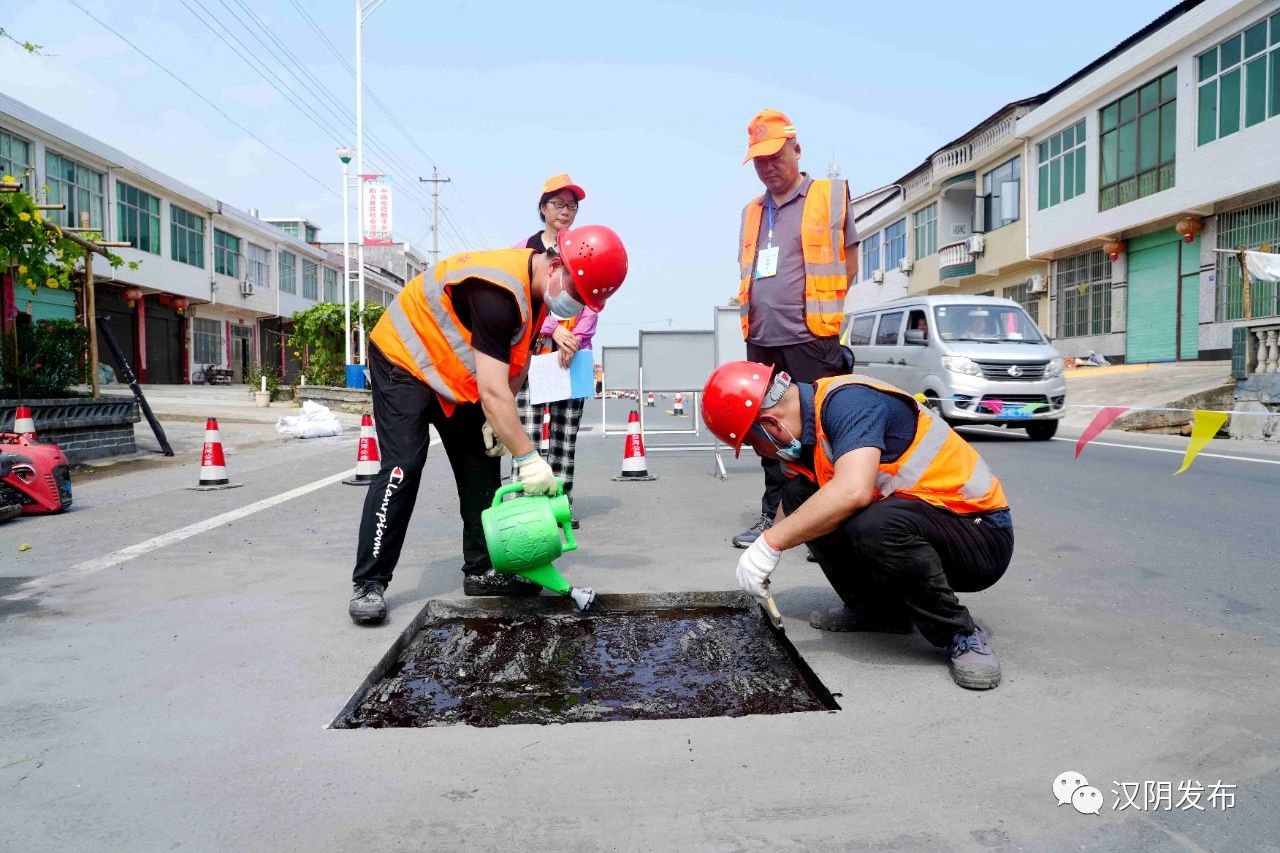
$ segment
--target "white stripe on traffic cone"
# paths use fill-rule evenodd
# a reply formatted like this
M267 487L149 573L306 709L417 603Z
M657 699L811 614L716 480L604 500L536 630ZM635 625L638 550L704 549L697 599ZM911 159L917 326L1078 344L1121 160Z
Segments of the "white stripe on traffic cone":
M541 431L541 437L539 447L539 452L549 452L550 448L550 426L551 418L549 406L544 406L542 418Z
M633 410L629 413L627 434L624 447L624 456L621 473L611 479L617 481L650 481L658 479L648 473L638 412Z
M354 476L344 479L344 483L352 485L367 485L373 481L381 467L380 453L373 418L366 413L362 418L357 453L356 472Z
M676 394L674 399L673 410L673 414L676 416L685 416L684 407L684 398L683 394Z
M29 407L24 405L19 405L16 407L13 432L26 437L33 441L37 439L32 413Z

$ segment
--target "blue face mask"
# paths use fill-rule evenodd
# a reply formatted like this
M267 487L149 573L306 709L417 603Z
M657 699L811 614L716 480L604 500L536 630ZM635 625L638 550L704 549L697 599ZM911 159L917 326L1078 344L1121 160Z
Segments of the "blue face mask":
M583 310L584 306L572 298L567 290L563 290L555 296L547 298L545 302L550 313L561 319L569 319L576 316Z
M793 435L789 444L784 446L779 443L758 424L753 426L753 430L768 441L776 450L780 458L792 462L800 462L802 451L802 442Z

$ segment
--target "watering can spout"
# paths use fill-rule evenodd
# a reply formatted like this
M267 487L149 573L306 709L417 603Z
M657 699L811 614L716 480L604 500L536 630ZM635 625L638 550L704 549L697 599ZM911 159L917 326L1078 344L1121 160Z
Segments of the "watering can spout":
M491 562L496 571L520 576L558 594L572 596L580 611L585 611L596 595L590 588L578 589L572 587L551 563L563 554L578 549L571 525L572 511L564 491L562 479L557 478L558 486L555 495L527 495L520 484L509 484L498 489L490 507L482 512L481 521Z

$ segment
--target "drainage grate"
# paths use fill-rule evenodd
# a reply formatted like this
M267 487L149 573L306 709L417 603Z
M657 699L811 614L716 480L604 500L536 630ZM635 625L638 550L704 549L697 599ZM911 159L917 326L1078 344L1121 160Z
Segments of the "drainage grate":
M840 707L784 635L774 632L755 603L742 593L682 593L651 595L600 595L587 615L578 615L564 599L546 597L523 601L489 598L429 602L331 723L332 728L428 727L461 724L483 726L731 716L834 710Z

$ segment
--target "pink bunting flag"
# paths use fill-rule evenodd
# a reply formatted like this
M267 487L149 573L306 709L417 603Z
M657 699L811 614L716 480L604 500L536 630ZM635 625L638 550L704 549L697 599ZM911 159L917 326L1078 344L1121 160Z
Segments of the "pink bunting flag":
M989 399L981 401L979 408L986 408L994 414L998 415L1002 412L1004 405L1003 401L996 399Z
M1180 474L1188 469L1197 455L1220 430L1229 418L1229 413L1224 412L1201 410L1194 410L1190 441L1186 451L1182 465L1174 475Z
M1078 458L1085 446L1089 442L1102 432L1119 417L1129 410L1129 407L1121 406L1103 407L1095 416L1083 432L1076 443L1074 457Z

